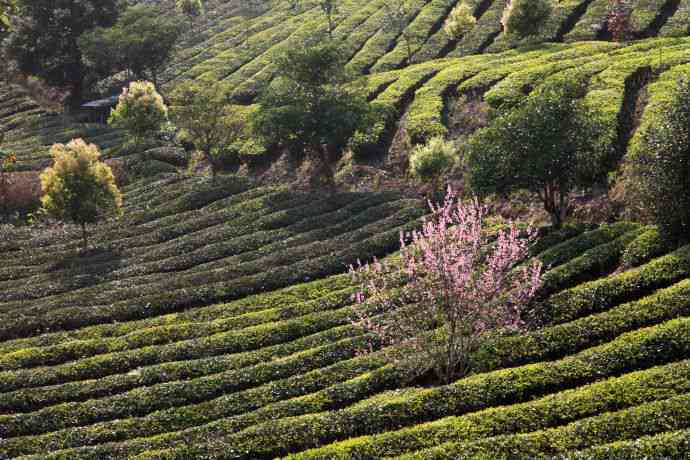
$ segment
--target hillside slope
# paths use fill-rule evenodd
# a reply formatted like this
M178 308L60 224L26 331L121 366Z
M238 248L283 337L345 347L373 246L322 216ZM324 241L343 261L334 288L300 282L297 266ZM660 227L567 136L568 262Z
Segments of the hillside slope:
M359 73L376 73L434 59L500 51L524 44L509 42L502 33L501 18L507 2L503 0L469 0L477 21L475 27L457 41L450 41L442 27L447 16L458 2L454 0L410 0L405 3L408 14L406 32L398 35L386 21L386 12L383 1L347 0L340 5L333 37L346 48L349 69ZM282 50L301 45L304 41L327 31L327 23L316 2L301 2L297 8L289 2L264 3L262 7L246 10L241 2L213 2L207 17L188 35L167 75L168 80L179 78L224 79L239 85L245 80L266 81L272 77L271 61L273 57ZM557 3L552 15L534 42L570 42L611 38L606 30L608 0L571 0ZM685 36L689 34L687 1L632 0L631 34L636 38ZM413 59L408 59L408 43L403 37L408 37Z
M4 263L0 273L0 452L12 458L51 459L271 458L294 453L297 458L377 458L410 454L418 458L491 454L493 459L516 451L531 457L558 455L612 443L614 450L634 449L624 441L646 435L644 446L661 445L655 452L687 452L687 431L690 427L690 246L666 253L654 229L624 222L595 229L573 227L545 236L534 250L549 268L540 295L545 326L523 335L490 337L475 359L479 373L443 387L399 389L406 377L377 355L356 356L366 337L349 324L353 287L347 275L336 275L357 258L388 253L396 248L398 228L411 225L424 213L421 203L391 194L344 194L320 199L279 188L255 188L243 180L225 178L214 188L206 180L170 175L126 188L127 218L96 231L95 246L84 260L71 256L80 241L77 229L13 232L3 235L0 250Z
M122 131L112 129L100 124L78 123L70 117L60 114L47 111L34 101L24 89L16 85L0 81L0 134L4 134L4 142L1 147L5 150L15 152L18 160L17 169L23 171L40 169L44 168L50 164L49 149L52 144L60 142L65 143L72 139L81 137L100 146L104 151L106 157L125 142L125 137Z

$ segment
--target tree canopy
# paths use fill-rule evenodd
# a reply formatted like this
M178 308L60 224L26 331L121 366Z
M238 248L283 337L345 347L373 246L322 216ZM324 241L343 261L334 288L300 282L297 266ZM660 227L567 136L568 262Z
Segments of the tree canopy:
M145 81L137 81L131 83L128 88L124 89L118 100L118 104L112 112L108 122L112 126L127 130L137 143L141 143L147 134L158 131L163 123L167 120L168 110L162 98L152 83Z
M96 145L88 144L81 139L76 139L66 144L56 144L50 149L54 164L41 173L41 183L43 191L42 204L47 213L55 217L75 223L82 227L83 245L85 250L88 243L86 225L95 223L108 214L121 215L122 196L116 184L112 169L100 160L100 151Z
M659 121L644 133L642 140L643 150L632 159L634 172L638 178L643 192L641 195L645 205L664 236L673 243L683 243L690 242L690 78L679 79L668 108L661 115Z
M300 155L305 152L316 155L327 165L329 155L343 147L357 130L366 128L364 124L370 117L371 108L362 89L351 81L351 77L345 70L343 58L336 45L329 43L293 48L276 60L277 77L259 98L259 107L253 119L254 130L268 141L287 147L293 154Z
M16 8L16 4L15 0L0 0L0 32L9 30L10 26L10 15L14 12Z
M175 44L183 31L183 20L179 17L165 15L158 6L139 4L128 7L113 27L99 27L84 34L79 40L79 45L89 65L102 77L116 71L128 70L137 78L150 77L157 86L159 70L169 58Z
M176 87L171 96L171 117L176 126L181 129L180 137L193 145L197 150L201 151L211 167L214 179L220 167L221 158L233 143L239 141L243 133L245 126L235 107L231 105L230 88L222 82L211 85L193 81L185 81Z
M81 100L86 72L78 39L83 33L98 26L105 27L112 25L117 19L119 0L23 0L18 6L18 14L22 20L17 20L10 35L4 43L8 56L17 62L19 69L23 73L40 77L50 85L69 88L71 95L69 102L74 106Z
M607 171L605 150L598 147L597 140L600 129L596 114L579 100L580 88L577 84L560 81L549 85L529 97L517 108L500 113L489 127L479 130L470 140L468 147L468 177L471 185L476 192L484 194L493 193L505 194L522 188L538 194L554 225L560 226L567 214L570 194L576 187L588 187L604 177Z

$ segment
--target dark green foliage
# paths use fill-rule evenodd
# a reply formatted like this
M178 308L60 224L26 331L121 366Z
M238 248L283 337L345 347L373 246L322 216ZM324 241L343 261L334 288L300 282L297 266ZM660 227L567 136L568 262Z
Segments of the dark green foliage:
M577 188L590 186L606 174L606 157L596 143L599 128L594 113L577 99L583 89L579 83L562 81L543 88L525 100L518 108L501 113L488 128L482 129L472 137L468 146L468 167L470 184L477 193L484 194L494 193L503 194L524 188L537 194L551 216L554 227L559 227L567 216L570 193Z
M350 77L344 69L344 57L336 46L330 42L325 44L309 45L288 50L276 60L277 77L259 98L259 108L253 115L253 128L269 143L287 147L293 155L315 154L325 166L331 159L331 155L343 148L356 131L366 131L365 122L371 122L371 111L364 88L350 81Z
M684 457L690 450L690 428L651 436L644 436L639 438L600 445L586 449L565 453L560 457L564 460L665 460Z
M194 146L194 148L202 152L206 160L210 164L214 180L218 171L222 168L224 161L229 163L236 162L238 158L236 152L231 151L232 144L238 142L242 139L245 129L245 124L236 107L230 104L230 88L225 84L221 82L213 84L190 81L181 82L175 89L171 97L171 118L180 130L179 138Z
M561 427L521 434L491 437L468 443L447 443L436 448L401 457L406 460L421 459L427 460L434 459L466 459L487 458L508 460L514 458L514 453L518 452L525 458L544 458L601 443L607 443L623 439L630 439L645 435L661 433L667 430L677 430L687 427L690 422L690 412L688 408L690 401L690 394L683 394L663 400L646 403L636 407L583 419Z
M87 73L82 58L82 54L78 44L78 38L85 32L99 26L106 27L111 25L117 20L119 1L113 0L23 0L19 6L19 14L23 20L17 22L14 30L4 43L7 52L17 63L22 72L38 76L46 80L49 84L60 87L68 87L71 92L71 102L74 107L81 101L84 80Z
M102 77L118 71L128 70L137 78L143 78L148 75L157 87L159 71L168 60L175 44L183 31L183 24L180 18L164 14L158 6L139 4L129 7L120 17L115 25L109 28L99 27L82 35L79 39L79 46L88 64Z
M643 198L659 228L663 237L673 243L681 243L690 241L690 78L682 78L678 82L671 104L655 125L645 132L643 139L643 151L632 160L644 192Z
M487 409L461 416L451 416L435 421L376 435L360 437L295 454L289 458L297 460L316 459L360 460L390 457L419 449L437 446L443 442L453 441L458 442L475 440L487 436L532 431L571 422L581 418L613 410L617 410L682 394L688 390L688 377L690 370L690 362L686 361L631 373L524 403Z

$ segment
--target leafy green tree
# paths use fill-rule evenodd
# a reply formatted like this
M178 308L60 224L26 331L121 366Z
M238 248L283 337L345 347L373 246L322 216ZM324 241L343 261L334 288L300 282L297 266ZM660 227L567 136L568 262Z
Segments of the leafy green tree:
M286 147L293 156L312 155L320 162L328 179L332 181L333 173L330 167L330 161L335 154L346 145L356 131L365 132L368 127L364 125L371 121L372 106L368 103L362 87L353 83L345 69L343 56L332 42L292 48L276 60L277 75L271 84L259 97L259 108L254 113L252 120L254 130L268 142Z
M508 37L519 39L523 39L537 35L546 21L552 13L553 8L550 0L511 0L505 10L502 20L503 30Z
M100 160L100 152L97 146L85 142L81 139L76 139L66 144L56 144L50 149L54 164L42 172L40 177L43 191L42 204L47 213L57 218L72 222L81 226L82 231L83 249L88 248L87 224L94 224L109 214L118 216L122 214L122 196L116 184L111 168Z
M467 146L467 162L469 183L476 192L482 194L498 193L505 194L522 188L535 193L539 196L555 227L560 227L566 217L570 203L570 194L574 189L588 187L605 177L607 170L607 157L605 149L599 147L597 141L601 128L595 113L578 99L581 89L577 84L560 82L548 86L533 94L515 108L499 114L490 126L476 132Z
M168 119L168 109L152 82L142 81L131 82L128 88L124 88L117 105L112 112L108 122L111 126L128 131L137 145L142 142L147 135L159 131L161 126Z
M679 80L669 107L660 116L659 121L642 134L642 151L632 158L633 169L641 187L641 194L644 204L657 224L663 236L671 243L690 243L690 77Z
M177 0L176 5L178 12L188 17L190 22L190 27L194 26L193 25L194 19L200 16L204 11L204 6L202 0Z
M218 171L222 167L223 159L233 144L241 139L245 131L245 124L237 112L237 108L231 105L230 89L225 83L218 83L211 85L195 81L184 81L176 87L171 96L171 116L173 123L181 130L180 137L193 145L195 149L201 152L211 167L214 182Z
M458 40L475 26L476 22L476 19L470 6L463 2L454 7L444 24L444 31L451 40Z
M22 21L16 21L14 29L4 42L5 49L9 57L17 63L19 70L26 74L39 76L52 86L69 88L71 94L67 101L69 106L76 107L81 101L87 74L78 42L78 38L85 32L99 26L106 27L112 25L117 19L119 13L118 0L21 0L17 12Z
M142 4L138 4L129 7L122 15L113 27L105 28L100 27L84 34L79 40L79 45L87 61L98 74L105 76L117 71L128 70L137 78L143 78L148 74L156 86L158 85L158 72L169 59L175 45L183 31L183 23L180 17L165 15L159 7Z

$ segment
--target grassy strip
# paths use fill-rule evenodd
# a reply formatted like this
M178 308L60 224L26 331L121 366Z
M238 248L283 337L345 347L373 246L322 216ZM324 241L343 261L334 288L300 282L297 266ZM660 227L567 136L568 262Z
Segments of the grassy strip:
M579 256L545 273L543 279L543 284L539 290L539 294L542 298L562 290L605 275L609 273L618 265L627 246L643 231L638 228L623 235L610 242L595 247L586 251Z
M451 443L443 444L435 448L399 457L406 460L421 459L460 459L483 458L509 459L517 452L524 457L539 458L604 443L686 428L690 425L690 394L668 398L670 399L646 403L639 406L596 416L574 422L566 426L528 433L493 437L467 443Z
M609 7L607 0L594 0L589 5L585 13L580 19L572 30L564 36L564 40L572 42L578 41L593 40L598 36L599 32L606 27L606 19Z
M21 377L29 377L32 386L47 385L78 379L89 379L127 371L138 367L166 362L200 358L222 354L246 352L290 341L328 329L346 324L351 314L351 307L346 307L315 313L279 322L263 324L235 331L233 330L212 335L158 346L152 346L126 351L98 355L75 362L71 362L52 367L7 371L2 373L3 378L0 385L3 390L18 389L26 386L26 381L22 386Z
M582 418L687 393L690 385L690 360L627 374L551 395L529 402L484 410L456 417L451 416L435 421L381 434L356 438L309 450L290 456L294 460L319 459L376 459L429 448L451 441L466 442L486 437L538 430L562 425Z
M408 38L411 52L413 57L422 47L430 36L433 31L438 25L443 23L444 17L455 2L454 0L432 0L426 4L412 22L408 24L407 29L404 33ZM383 72L399 68L406 64L408 60L408 45L406 39L399 36L393 49L381 57L371 68L372 73Z
M140 320L113 324L107 323L70 331L58 332L0 343L0 354L11 353L25 348L55 346L68 341L79 340L108 339L125 335L141 330L163 326L180 326L185 323L211 322L228 319L238 316L250 315L265 310L282 309L286 312L293 308L299 308L303 302L323 302L325 307L339 296L341 290L353 287L349 276L339 275L311 282L298 284L273 292L253 295L228 303L196 308L187 311Z
M254 459L269 458L306 449L352 436L376 433L443 417L449 414L462 414L498 405L520 402L601 378L686 358L690 348L687 338L690 331L690 319L678 319L656 326L625 334L611 342L558 361L535 364L477 375L463 379L452 385L431 389L419 389L383 394L342 410L277 420L257 425L237 433L227 432L217 423L213 429L196 428L199 437L184 436L188 444L158 452L143 453L141 458L226 458L241 452ZM212 438L212 443L199 443Z
M616 304L639 298L656 289L665 287L686 277L690 274L690 244L639 267L601 279L586 283L551 296L545 301L543 306L544 320L557 323L569 321L579 317L605 310Z
M607 52L616 47L610 43L593 43L587 47L589 55L573 59L557 60L553 62L539 63L532 65L527 65L524 69L512 73L485 93L484 101L494 108L506 109L514 106L524 99L526 94L550 77L571 69L577 69L581 70L583 66L600 67L602 59L607 59Z
M174 227L162 226L153 230L144 237L129 238L110 244L125 245L133 244L116 251L118 264L110 270L101 269L112 264L112 254L102 262L95 257L82 259L81 264L89 266L91 272L97 274L96 278L82 276L79 281L70 280L56 283L62 274L68 278L73 267L55 268L50 266L50 259L39 256L49 263L33 267L34 275L25 281L31 284L31 289L11 289L16 283L5 283L8 291L2 295L8 302L17 296L21 300L33 297L43 297L57 294L113 279L121 280L126 277L154 273L158 271L174 271L190 268L182 263L188 258L202 262L206 259L195 254L200 251L212 249L232 238L245 239L252 237L254 233L297 224L303 219L308 219L311 213L307 197L299 196L276 203L285 206L274 210L266 201L271 198L281 199L280 195L269 195L246 201L229 207L221 212L210 212L205 218L183 221ZM346 207L351 204L351 197L341 197L330 204L323 202L313 202L314 213L327 212L340 205ZM194 228L190 233L180 234L181 228ZM210 222L211 226L198 228L201 223ZM251 249L248 242L236 249L239 251L247 246ZM70 251L63 254L65 259L73 256ZM9 310L8 306L2 305L5 310ZM34 263L42 260L34 258ZM7 268L10 273L15 268Z
M680 37L690 34L690 0L681 0L677 11L667 22L660 31L660 36L665 36Z
M267 405L317 392L336 384L375 370L383 365L383 360L374 356L369 356L339 362L330 366L282 379L278 378L264 385L235 393L225 394L215 399L197 404L171 408L151 413L143 417L114 420L76 428L72 428L43 435L8 439L0 442L0 450L11 456L45 452L81 446L93 445L180 430L207 423L216 419L235 416L257 410ZM341 341L340 346L350 346Z
M544 265L548 269L552 269L579 256L584 252L597 246L608 243L626 233L639 228L639 225L631 223L620 222L610 225L605 224L593 230L582 233L557 244L553 245L539 253L536 256Z
M581 450L561 453L557 456L561 460L581 460L585 459L592 460L616 459L623 460L666 460L676 458L683 458L690 450L690 429L676 431L641 437L631 440L620 441L608 444L600 445Z
M3 371L42 366L54 366L68 361L84 359L96 355L119 352L207 337L224 333L232 333L241 334L243 329L260 327L264 325L290 320L299 320L300 317L319 313L344 307L350 304L354 289L347 289L342 292L337 292L325 299L298 304L287 308L265 309L211 322L201 322L179 323L138 330L119 337L74 341L50 347L26 348L0 357L0 369Z
M647 327L680 316L690 316L690 280L686 279L668 288L658 291L643 299L619 305L608 311L577 319L573 321L544 328L525 334L488 339L475 357L476 368L489 370L562 357L590 346L608 341L623 333L642 327Z
M91 281L62 283L55 287L56 274L52 272L32 278L31 290L19 289L5 293L3 297L24 299L65 293L86 295L95 303L106 296L113 300L124 300L115 293L125 278L129 288L146 285L150 286L150 292L155 292L156 283L170 276L170 272L178 272L191 269L212 269L209 263L219 261L224 265L227 257L239 256L242 262L260 258L278 248L282 251L317 240L327 240L372 222L388 217L405 204L405 201L391 202L384 194L362 197L345 195L308 204L300 199L295 206L264 215L242 214L230 224L212 227L174 240L160 246L149 247L145 257L124 257L119 262L120 268L99 275L95 287ZM49 301L35 309L22 309L26 314L52 308ZM6 305L1 307L8 311Z
M648 100L638 128L630 142L628 148L629 155L633 158L644 153L644 146L642 140L646 133L658 125L662 119L673 100L678 79L686 75L690 72L690 64L675 66L661 73L655 81L651 82L647 88ZM663 54L663 49L658 51Z
M137 388L125 393L94 400L56 405L35 412L0 416L0 432L3 438L45 433L70 427L82 426L104 421L145 415L157 410L203 402L228 394L331 365L339 361L349 359L355 355L356 349L366 344L366 337L355 337L332 343L292 355L282 359L245 368L218 373L190 380L169 382L152 386Z
M385 210L384 216L368 216L364 214L363 223L356 219L347 223L355 228L336 238L322 240L312 238L304 244L285 248L285 244L275 244L283 250L266 253L263 248L255 252L243 253L199 266L194 269L175 274L163 273L129 279L127 285L123 287L114 282L92 287L75 290L45 299L39 305L22 309L21 304L7 303L2 308L13 310L5 319L25 317L39 319L38 316L70 306L97 309L94 305L132 301L137 302L144 298L169 298L165 291L192 289L205 285L265 274L268 266L273 270L321 256L333 255L366 244L366 240L390 232L419 218L424 212L417 201L409 201L393 214ZM350 259L344 259L339 271L343 271ZM376 214L383 209L377 208L367 214ZM208 299L214 302L225 299ZM361 253L360 258L369 257ZM261 286L253 286L255 290ZM148 304L158 303L149 301Z

